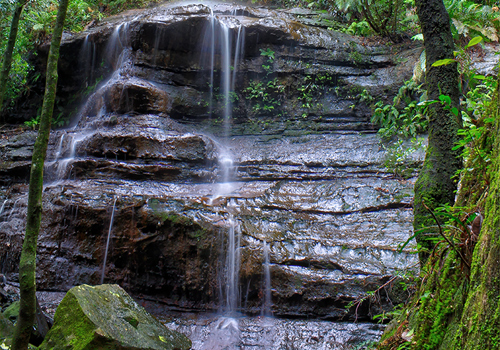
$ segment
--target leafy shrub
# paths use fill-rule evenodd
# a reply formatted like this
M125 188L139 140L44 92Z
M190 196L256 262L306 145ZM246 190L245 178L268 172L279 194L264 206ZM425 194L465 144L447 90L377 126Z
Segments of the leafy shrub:
M408 22L402 20L407 17L406 13L413 5L413 0L335 0L337 8L345 14L348 20L353 20L353 17L362 20L360 21L355 20L351 23L366 22L376 34L386 36L391 36L408 28L401 26Z
M494 1L482 1L487 4L479 4L472 1L464 0L447 0L445 2L448 11L452 20L452 31L455 39L468 38L475 36L480 35L492 41L497 41L500 28L500 12L498 11L498 7L495 8L489 5Z
M392 104L386 104L382 101L378 101L372 105L373 113L371 122L380 126L379 133L383 137L388 139L394 136L406 138L414 137L418 134L426 131L428 123L426 115L427 105L419 103L426 100L426 92L422 89L422 85L418 85L415 81L409 80L398 90L398 94L394 98ZM367 99L362 93L362 98Z

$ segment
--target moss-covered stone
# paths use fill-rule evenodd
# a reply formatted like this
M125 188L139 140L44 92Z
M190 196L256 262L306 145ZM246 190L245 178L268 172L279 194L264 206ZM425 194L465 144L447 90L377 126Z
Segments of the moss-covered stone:
M419 310L410 320L410 327L415 330L414 349L448 349L448 347L443 347L442 344L449 344L449 339L450 334L454 334L450 330L454 325L461 315L466 287L466 281L460 267L460 262L454 251L450 249L449 254L441 259L435 259L434 264L427 265L432 267L432 271L429 276L419 300L421 304Z
M116 349L125 350L148 349L191 349L191 342L186 336L168 329L136 303L122 288L116 285L104 285L93 287L85 285L72 288L66 295L56 311L54 325L39 349L70 349L75 350Z

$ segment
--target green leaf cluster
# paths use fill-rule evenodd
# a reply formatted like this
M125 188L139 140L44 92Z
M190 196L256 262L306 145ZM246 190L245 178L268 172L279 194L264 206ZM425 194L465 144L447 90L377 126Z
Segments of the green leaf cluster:
M375 34L385 36L390 36L408 30L408 19L412 19L413 23L416 23L416 17L412 9L413 5L413 0L335 0L336 7L343 12L348 20L352 20L352 24L357 23L356 19L360 20L368 24Z
M428 122L426 114L428 104L422 103L426 98L426 94L421 85L412 80L404 82L402 87L398 90L398 94L394 98L392 104L387 104L380 100L372 105L373 113L371 121L380 127L379 133L384 139L389 139L395 136L406 138L413 138L427 130ZM362 94L361 98L366 101L367 97Z
M445 2L452 21L452 32L455 39L465 38L480 35L492 41L497 41L500 28L500 12L498 11L498 7L493 6L495 2L493 1L483 1L480 3L467 0L446 0Z

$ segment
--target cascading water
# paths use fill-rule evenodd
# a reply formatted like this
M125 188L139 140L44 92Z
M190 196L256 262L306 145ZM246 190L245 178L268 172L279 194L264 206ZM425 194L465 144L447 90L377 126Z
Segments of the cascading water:
M78 144L87 137L89 133L78 132L69 134L65 133L62 133L59 143L58 148L56 152L54 161L46 163L46 167L50 168L55 164L55 173L49 175L55 182L55 184L70 177L71 175L71 171L68 171L69 167L75 160L76 156L76 152ZM65 142L68 137L70 141Z
M225 258L224 260L225 264L222 276L222 285L224 302L223 309L225 313L230 315L235 313L238 309L240 301L239 284L240 254L240 241L239 228L232 214L229 214L227 221L228 232L227 233L227 243L224 250L225 252Z
M200 51L200 65L203 71L209 75L209 112L211 116L218 115L223 118L224 132L224 137L228 137L230 134L234 93L238 68L244 53L245 38L245 30L243 26L234 22L234 18L215 15L212 11L209 17ZM220 75L220 81L216 84L216 72ZM205 73L202 79L207 78Z
M223 132L222 139L230 138L232 119L232 96L234 95L237 73L244 50L244 27L239 24L231 17L215 15L212 10L208 20L202 43L200 64L205 77L209 75L209 112L211 116L218 115L223 119ZM226 243L223 247L223 265L220 278L220 300L223 301L222 310L227 314L233 314L238 310L240 302L239 284L240 252L239 226L231 211L235 204L234 200L229 200L229 206L222 210L229 211L226 218L227 236ZM232 183L235 173L234 161L230 152L222 150L219 155L219 181L215 184L214 199L223 196L230 198L233 188ZM220 76L220 81L216 84L216 71Z
M2 216L5 206L8 200L6 199L5 199L0 208L0 217Z
M57 148L52 161L46 162L45 166L48 170L47 178L55 185L71 176L70 166L77 159L77 148L79 143L96 133L95 128L91 125L78 129L78 125L81 120L86 118L95 105L103 105L97 112L98 117L104 114L105 110L102 93L109 86L121 78L128 63L127 59L130 48L129 31L129 22L124 22L115 27L110 37L105 49L104 59L107 64L113 68L112 73L106 82L101 83L99 87L88 99L78 114L77 118L72 122L72 127L60 132L60 136ZM86 87L94 82L95 78L93 74L97 54L95 45L88 34L82 45L81 53L82 51L81 59L84 66L85 81Z
M81 62L80 64L84 67L85 75L86 78L85 85L87 88L95 79L94 74L96 66L96 59L97 61L96 54L97 54L95 44L88 34L85 38L80 56Z

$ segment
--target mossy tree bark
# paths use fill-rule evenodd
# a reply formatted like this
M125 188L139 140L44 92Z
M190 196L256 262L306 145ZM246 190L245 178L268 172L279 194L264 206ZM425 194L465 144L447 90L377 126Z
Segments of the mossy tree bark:
M39 129L33 152L29 186L26 231L20 260L19 273L21 299L19 316L14 335L12 350L23 350L27 348L36 313L36 251L42 211L43 173L44 164L50 131L56 93L56 87L58 78L57 67L61 39L69 0L60 0L56 23L52 37L47 64L46 83Z
M18 0L18 1L14 10L11 23L9 37L5 51L2 66L0 73L0 112L2 111L5 95L7 83L7 79L9 75L12 63L12 57L15 44L17 37L19 27L19 23L24 6L27 4L28 0Z
M435 222L421 202L423 202L432 209L447 204L453 204L457 182L452 178L462 166L459 150L452 150L458 140L457 132L462 121L438 103L429 106L429 128L428 147L423 167L415 185L414 214L414 227L415 231L435 226ZM448 95L451 99L452 106L458 108L460 94L458 85L459 77L456 64L450 64L432 68L433 63L440 59L453 58L454 45L450 27L450 19L442 0L416 0L417 10L423 34L426 53L427 76L426 81L429 100L437 100L441 94ZM416 237L418 243L425 249L432 250L433 244L426 234L419 233ZM429 257L425 252L420 254L421 264Z

